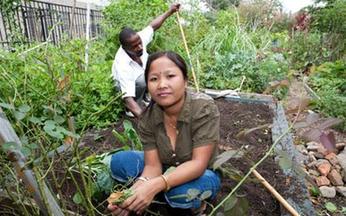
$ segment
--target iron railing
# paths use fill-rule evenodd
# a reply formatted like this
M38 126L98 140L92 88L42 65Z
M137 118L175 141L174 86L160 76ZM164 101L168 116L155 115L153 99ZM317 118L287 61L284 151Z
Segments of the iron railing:
M48 40L55 44L59 44L64 37L76 38L80 38L85 36L87 21L87 9L83 8L56 4L36 1L22 1L20 5L14 6L11 10L0 8L0 47L9 48L16 44L21 43L44 42ZM90 10L90 37L97 37L102 33L100 24L102 17L101 11L95 10Z

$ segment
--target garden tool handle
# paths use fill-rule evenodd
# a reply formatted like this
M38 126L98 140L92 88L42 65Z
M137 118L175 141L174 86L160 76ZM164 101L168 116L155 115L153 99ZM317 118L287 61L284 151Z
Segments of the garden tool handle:
M288 212L294 216L299 216L299 214L284 198L277 192L275 188L268 183L256 170L251 171L270 192L273 196L274 195L277 200L285 207Z
M179 25L180 30L184 45L186 52L187 52L187 56L188 56L191 67L191 70L193 78L197 92L199 92L199 87L196 76L193 66L192 61L188 47L184 32L183 28L180 22L180 18L179 11L176 12L176 13L178 25Z

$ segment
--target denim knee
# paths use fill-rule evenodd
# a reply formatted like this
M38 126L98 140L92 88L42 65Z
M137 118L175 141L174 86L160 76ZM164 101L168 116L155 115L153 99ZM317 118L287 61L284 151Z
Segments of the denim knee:
M112 155L110 163L110 168L112 177L116 180L120 182L126 182L137 177L143 172L144 166L144 152L138 151L122 151L116 153Z
M200 177L196 179L186 183L173 188L169 191L165 193L165 197L167 202L171 207L176 208L185 208L183 209L192 208L199 208L201 205L201 201L205 199L209 200L215 198L219 190L220 190L221 182L220 178L218 174L210 170L206 170L204 174Z

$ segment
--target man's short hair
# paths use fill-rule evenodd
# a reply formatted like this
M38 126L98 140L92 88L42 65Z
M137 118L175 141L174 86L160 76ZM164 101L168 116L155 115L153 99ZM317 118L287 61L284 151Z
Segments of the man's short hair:
M128 44L128 40L131 36L136 34L137 32L133 30L134 29L128 27L124 27L119 34L119 40L121 45L126 47Z

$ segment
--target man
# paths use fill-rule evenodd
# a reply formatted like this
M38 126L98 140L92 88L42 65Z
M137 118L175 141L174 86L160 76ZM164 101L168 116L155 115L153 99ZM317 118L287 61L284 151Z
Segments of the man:
M116 82L118 87L122 92L126 108L131 112L126 112L126 115L139 117L143 111L143 100L145 96L146 86L144 75L144 71L148 57L146 46L152 41L154 32L159 29L165 20L174 13L179 10L180 4L172 4L169 9L169 10L157 17L145 28L139 32L135 32L133 29L126 27L119 33L119 39L121 46L116 53L112 68L112 77Z

